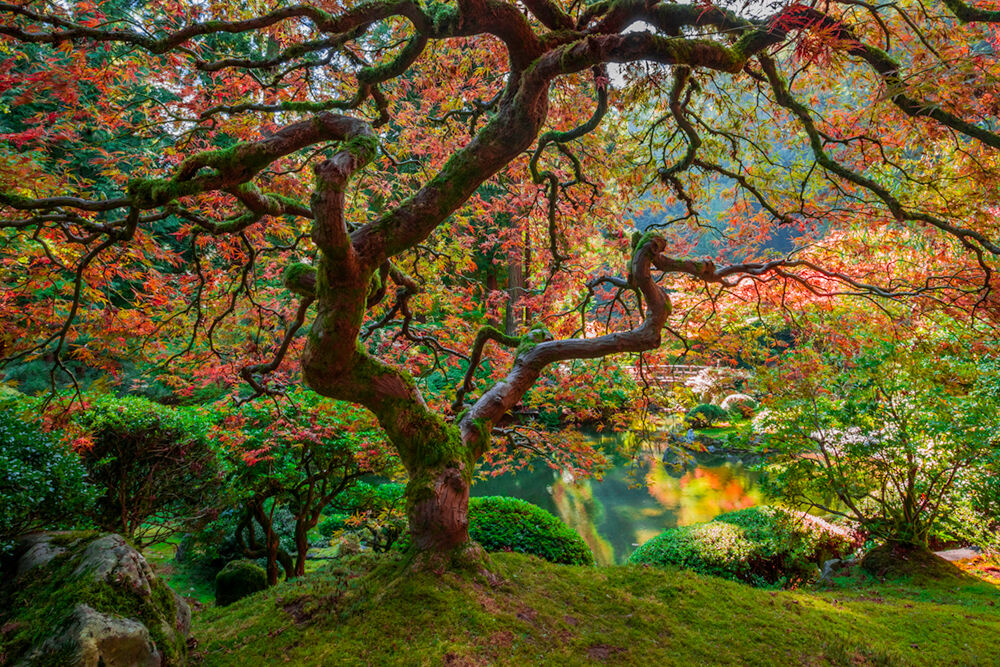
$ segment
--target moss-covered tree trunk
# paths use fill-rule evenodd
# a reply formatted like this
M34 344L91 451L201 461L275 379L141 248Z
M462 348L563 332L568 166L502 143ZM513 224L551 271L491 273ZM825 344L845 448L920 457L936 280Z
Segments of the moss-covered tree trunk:
M412 544L417 550L444 552L459 548L469 541L468 526L468 506L471 478L471 466L458 461L454 461L440 466L418 468L411 473L411 480L407 488L407 508Z

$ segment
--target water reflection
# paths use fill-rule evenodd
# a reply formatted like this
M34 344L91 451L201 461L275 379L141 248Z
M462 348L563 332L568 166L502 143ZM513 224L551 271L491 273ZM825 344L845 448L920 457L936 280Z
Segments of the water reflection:
M759 504L762 500L757 473L748 467L755 459L750 456L705 453L695 454L690 462L665 461L658 453L647 452L639 455L634 462L624 461L607 471L601 480L574 480L565 475L547 468L536 468L476 482L472 489L473 496L505 495L521 498L552 512L577 531L593 550L597 562L602 565L624 562L635 548L667 528L709 520L722 513Z

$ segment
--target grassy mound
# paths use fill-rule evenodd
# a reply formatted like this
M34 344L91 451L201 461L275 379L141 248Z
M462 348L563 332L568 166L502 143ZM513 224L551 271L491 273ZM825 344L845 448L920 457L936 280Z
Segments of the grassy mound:
M865 554L861 562L861 567L872 576L884 579L893 579L908 578L917 581L946 581L950 579L965 579L970 577L956 566L925 548L909 548L897 545L886 544L870 550Z
M1000 653L1000 607L994 606L1000 588L980 581L959 587L917 588L902 583L886 586L863 579L846 581L833 591L814 593L768 591L672 568L560 566L517 553L491 555L492 569L503 581L492 585L483 579L449 573L407 573L398 559L362 557L299 581L285 583L226 607L205 610L196 617L194 631L202 666L265 664L330 665L410 664L419 665L578 665L582 664L895 665L991 664Z

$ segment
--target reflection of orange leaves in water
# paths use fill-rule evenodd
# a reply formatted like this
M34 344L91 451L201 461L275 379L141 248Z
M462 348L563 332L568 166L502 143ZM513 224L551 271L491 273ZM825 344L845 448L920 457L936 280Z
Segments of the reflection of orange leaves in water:
M678 525L686 525L710 520L722 513L752 506L760 502L760 494L742 479L737 468L731 464L714 468L698 468L687 473L679 479L680 491L680 503L677 520Z
M657 502L665 508L672 509L678 507L680 503L681 493L680 480L671 476L661 463L656 462L650 466L645 479L648 492Z
M658 502L665 512L673 512L676 516L676 525L687 525L710 520L723 513L756 505L762 501L761 493L745 478L742 466L728 464L711 468L695 468L678 477L672 476L668 467L656 461L650 467L644 479L649 495Z

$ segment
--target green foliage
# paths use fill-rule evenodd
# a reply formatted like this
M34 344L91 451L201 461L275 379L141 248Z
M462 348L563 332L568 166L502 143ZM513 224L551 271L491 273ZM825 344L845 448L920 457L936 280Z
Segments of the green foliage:
M267 585L265 570L254 562L247 560L235 560L230 562L217 574L215 582L215 596L216 604L220 606L226 606L256 592L266 589Z
M229 511L190 540L193 552L215 564L237 555L255 558L267 555L270 569L276 567L271 554L265 554L263 543L268 527L279 537L280 558L295 553L300 566L308 548L307 535L317 524L325 507L338 495L349 494L363 476L371 474L392 475L397 459L389 452L383 433L362 410L344 403L328 400L308 390L290 392L280 405L265 401L254 401L237 406L224 402L213 406L214 435L225 443Z
M358 482L334 498L328 508L334 512L319 528L324 537L331 537L345 530L352 530L358 532L375 552L387 552L406 530L407 524L405 509L405 485L396 483L372 484L365 482Z
M720 515L709 522L669 529L639 547L628 560L632 563L645 563L658 566L675 565L707 574L766 587L796 585L809 580L818 574L818 567L826 559L847 554L853 550L854 542L850 535L808 516L775 507L759 506Z
M95 489L85 481L85 471L76 454L44 433L36 422L27 422L17 416L15 404L8 402L0 406L0 523L0 555L9 550L18 535L34 530L72 527L81 523L94 501Z
M595 560L590 549L578 534L547 511L520 499L505 497L482 497L470 499L469 514L469 533L471 538L479 543L488 551L512 551L534 555L554 563L585 565L592 565Z
M729 412L721 407L713 404L704 403L698 405L686 414L685 419L691 424L692 428L700 429L709 427L718 422L723 421L729 418Z
M245 557L251 544L263 545L265 537L263 528L249 519L244 508L229 507L219 513L216 519L209 522L199 530L185 535L181 540L180 556L185 562L217 571L229 562ZM279 547L289 553L295 552L295 517L286 507L277 507L273 515L271 525L279 540ZM252 530L253 534L252 539L247 532ZM251 550L251 555L256 556Z
M209 443L207 422L195 409L163 406L135 396L118 398L104 395L95 401L77 417L77 424L89 434L90 446L82 447L81 456L90 480L99 487L101 494L95 506L94 521L104 530L119 532L147 544L164 538L172 529L205 517L214 505L223 478L216 455Z
M997 487L990 488L1000 452L997 439L1000 369L993 363L924 347L922 343L894 345L885 343L846 357L801 349L789 355L764 378L772 390L767 409L754 422L771 455L766 484L769 494L821 507L852 519L861 530L880 540L925 547L929 536L941 530L942 520L971 501L982 516L996 511L996 503L988 500Z
M318 524L317 529L320 535L327 539L331 539L345 530L349 528L348 520L350 515L338 512L325 515L324 519Z

